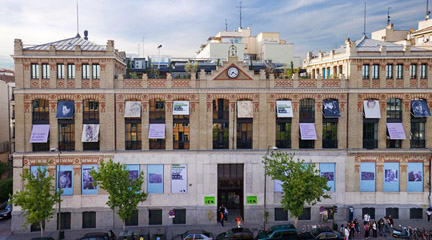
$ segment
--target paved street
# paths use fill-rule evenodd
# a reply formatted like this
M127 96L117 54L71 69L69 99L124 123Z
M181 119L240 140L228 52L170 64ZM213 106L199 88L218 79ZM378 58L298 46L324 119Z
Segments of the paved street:
M140 228L128 227L128 229L134 230L137 234L142 229L149 229L150 235L157 233L165 233L168 239L180 240L179 235L187 230L194 229L203 229L212 232L215 237L220 233L228 230L236 226L234 222L225 223L225 227L221 227L220 224L206 225L195 226L187 225L167 227L158 227ZM1 235L10 232L6 229L10 227L10 221L0 221L0 240L6 239L9 240L27 240L33 237L38 237L40 233L14 234L8 237L3 236ZM87 231L81 230L65 230L65 239L72 240L79 238L88 232L105 231L105 229L92 229ZM420 220L404 221L396 221L396 225L402 224L400 225L408 226L408 224L413 227L432 229L432 222L428 222ZM310 229L314 223L310 222L299 222L298 232ZM249 225L245 222L244 227L250 228L256 236L257 231L263 226L259 225ZM48 232L44 235L56 238L58 232ZM363 230L361 233L355 234L355 239L363 239L364 235ZM393 239L388 233L387 238L379 237L376 239ZM114 231L118 236L122 229L115 229ZM330 222L324 225L330 226ZM318 224L323 225L325 224Z

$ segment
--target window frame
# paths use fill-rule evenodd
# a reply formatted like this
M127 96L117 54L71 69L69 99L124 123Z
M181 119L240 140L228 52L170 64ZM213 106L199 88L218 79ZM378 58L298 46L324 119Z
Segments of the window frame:
M372 79L379 79L379 74L380 76L379 71L379 64L373 64L372 67Z
M47 63L42 63L41 65L42 69L42 73L41 75L42 79L49 79L50 77L50 65Z
M393 79L393 64L387 64L386 67L386 79Z
M101 75L101 69L99 64L92 64L92 79L100 79Z
M370 79L370 72L369 74L370 70L369 69L370 65L368 64L363 64L362 67L362 79Z
M64 79L65 77L65 68L63 63L59 63L56 65L57 75L57 79Z
M427 77L427 64L421 64L420 67L420 78L422 79L426 79Z
M39 75L40 77L39 73L40 69L39 71L39 64L37 63L31 63L30 67L31 66L30 72L32 73L30 75L31 79L39 79Z
M405 65L401 64L396 64L396 79L403 79L403 66Z
M142 148L142 127L141 118L125 118L125 150L141 150ZM133 136L135 133L136 137L134 138Z
M237 149L252 149L253 147L253 119L251 118L239 118L241 119L237 119L237 134L236 138L237 144Z
M82 227L83 229L96 228L96 212L94 211L85 211L83 212L82 213Z
M286 149L291 149L292 145L292 123L291 118L276 118L276 146L277 148ZM285 130L286 131L281 131L283 125ZM283 133L285 136L285 138L282 137Z
M417 64L410 64L410 78L413 79L417 79Z
M74 151L75 149L75 124L73 119L59 119L58 122L58 149L60 149L60 151ZM65 141L61 140L64 139ZM65 140L70 140L68 141Z
M322 148L328 149L331 148L338 148L338 141L337 137L338 131L338 119L333 119L323 118L322 127ZM331 135L331 137L326 139L325 137Z
M72 63L68 63L67 66L67 79L75 79L76 75L76 68L75 64Z
M85 63L81 65L81 75L83 80L87 80L90 79L90 65L87 63Z
M376 119L364 119L363 122L363 148L368 149L374 149L378 148L378 120ZM370 136L373 135L373 138L366 138L366 136ZM371 131L366 131L370 129L374 129ZM370 125L373 125L373 127L370 127ZM369 134L364 134L367 133Z
M173 149L178 150L186 150L190 149L190 124L188 116L187 117L182 115L177 115L173 116ZM183 140L180 140L181 136ZM176 140L176 136L177 138L178 140Z

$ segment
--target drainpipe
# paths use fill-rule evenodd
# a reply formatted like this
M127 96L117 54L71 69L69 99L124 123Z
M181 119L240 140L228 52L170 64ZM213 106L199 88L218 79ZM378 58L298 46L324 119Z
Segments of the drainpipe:
M431 172L431 167L432 159L430 156L429 161L429 188L428 186L429 190L429 194L428 196L429 204L428 208L432 205L431 202L431 179L432 181Z

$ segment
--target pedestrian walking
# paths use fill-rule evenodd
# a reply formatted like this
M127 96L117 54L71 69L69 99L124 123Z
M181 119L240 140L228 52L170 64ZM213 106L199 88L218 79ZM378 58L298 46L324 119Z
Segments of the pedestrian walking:
M227 221L228 221L228 211L226 207L225 206L224 213L224 220Z
M386 237L384 226L384 222L383 218L380 218L378 222L378 231L380 236L382 236Z
M369 224L370 220L370 216L369 213L366 213L364 216L364 225Z
M343 224L341 224L340 229L340 233L344 235L345 234L345 230L344 232L345 228Z
M391 228L395 227L394 226L394 221L391 215L390 214L388 218L390 227Z
M384 222L385 232L388 233L390 233L389 222L387 218L385 217L383 218Z
M426 212L427 217L427 221L429 222L432 214L432 208L430 207L429 207Z
M241 228L241 226L242 218L239 216L237 216L236 220L237 228Z
M356 218L354 221L355 227L356 232L359 233L360 233L360 229L359 222Z
M347 225L344 230L344 234L345 238L343 239L348 240L349 238L350 233L349 229L349 225Z
M372 225L372 230L374 239L375 238L377 238L377 224L375 220Z
M221 226L224 227L224 213L225 209L223 205L224 204L222 204L219 209L219 214L220 218Z
M369 238L369 234L370 228L369 223L365 223L367 224L364 224L365 235L365 239L368 239Z
M354 236L355 232L355 226L354 222L350 222L350 239L352 239L356 236Z

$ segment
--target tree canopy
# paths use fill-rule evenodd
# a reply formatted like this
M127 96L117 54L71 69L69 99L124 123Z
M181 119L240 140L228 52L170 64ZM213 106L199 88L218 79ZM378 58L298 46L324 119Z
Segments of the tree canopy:
M21 191L17 191L13 196L11 200L13 204L22 208L23 214L26 219L26 221L23 226L39 223L41 230L41 236L43 236L43 221L51 219L56 211L54 207L55 204L61 201L59 195L63 191L57 192L54 184L54 177L47 174L47 170L45 169L38 168L34 174L27 169L26 168L21 176L24 183L25 181L24 189Z
M93 169L90 174L100 187L107 191L109 195L108 202L106 203L113 211L117 209L117 213L124 223L128 219L136 214L137 206L139 202L144 202L147 198L147 193L142 191L142 185L144 181L144 177L142 172L139 173L136 179L130 179L129 172L126 168L126 166L120 163L115 163L110 159L106 164L102 162L98 172ZM126 227L123 223L123 229Z
M319 170L315 169L315 164L301 159L293 159L296 155L280 151L272 151L264 157L263 161L266 171L266 175L271 177L272 179L281 181L283 191L283 195L281 200L281 204L285 210L288 210L297 218L302 215L305 204L313 205L322 200L320 198L330 198L330 196L325 192L331 189L327 185L327 179L319 174Z

